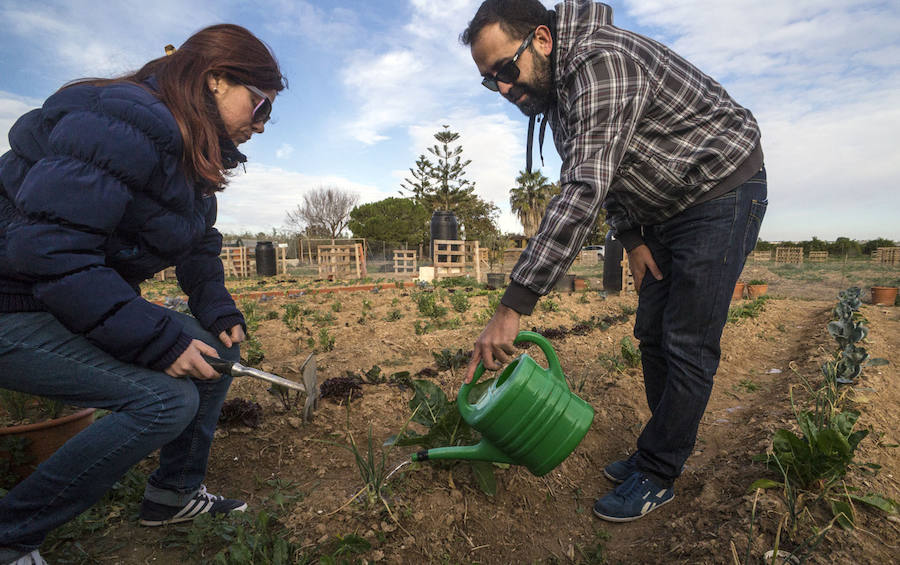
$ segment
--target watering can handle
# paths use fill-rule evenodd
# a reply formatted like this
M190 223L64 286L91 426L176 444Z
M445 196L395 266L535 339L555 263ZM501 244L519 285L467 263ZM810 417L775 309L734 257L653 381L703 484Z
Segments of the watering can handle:
M557 356L549 341L541 335L535 332L525 331L520 331L513 343L530 342L538 345L544 354L547 360L551 374L555 375L567 384ZM459 399L468 399L469 390L483 374L485 370L483 363L479 362L472 379L469 383L464 383L459 392Z

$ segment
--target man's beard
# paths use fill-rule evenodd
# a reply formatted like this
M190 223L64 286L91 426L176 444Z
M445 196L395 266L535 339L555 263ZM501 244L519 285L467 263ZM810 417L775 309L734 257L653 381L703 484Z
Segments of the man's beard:
M518 100L523 94L527 95L526 99L516 105L525 116L531 116L544 113L550 105L554 97L550 60L535 50L532 50L534 64L532 78L527 82L521 81L516 83L511 89L507 98L513 101Z

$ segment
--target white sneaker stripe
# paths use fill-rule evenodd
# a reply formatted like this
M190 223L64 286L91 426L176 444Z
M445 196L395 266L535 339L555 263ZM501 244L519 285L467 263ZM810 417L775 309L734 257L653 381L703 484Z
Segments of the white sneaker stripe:
M195 517L200 514L205 513L209 511L213 504L211 501L200 501L200 502L189 515L189 517Z
M198 499L193 499L180 511L172 518L180 518L188 516L194 516L198 513L198 509L201 509L206 502Z

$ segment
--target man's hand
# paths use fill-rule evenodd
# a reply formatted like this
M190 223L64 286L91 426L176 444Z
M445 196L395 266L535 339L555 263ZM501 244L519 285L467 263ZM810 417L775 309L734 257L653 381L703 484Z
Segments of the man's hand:
M226 330L221 332L218 337L225 346L229 348L244 341L246 336L241 325L237 324Z
M173 377L183 377L188 376L195 377L199 379L215 379L220 377L220 374L216 371L202 358L201 354L205 354L213 357L218 357L216 350L202 341L193 339L187 349L163 372Z
M470 383L480 360L488 370L497 370L507 363L515 352L513 342L518 334L520 314L501 304L497 308L494 315L476 341L471 359L467 367L465 382Z
M663 276L655 262L648 245L642 244L628 252L628 259L634 282L636 292L640 294L641 284L648 270L657 280L662 280Z

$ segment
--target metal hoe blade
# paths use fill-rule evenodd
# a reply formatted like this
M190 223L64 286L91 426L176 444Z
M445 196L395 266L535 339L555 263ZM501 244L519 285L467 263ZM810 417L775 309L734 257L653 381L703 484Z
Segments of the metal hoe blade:
M310 421L314 410L317 409L320 396L320 392L317 380L317 371L316 362L314 354L310 354L301 367L301 371L307 396L303 411L303 417L304 421Z

